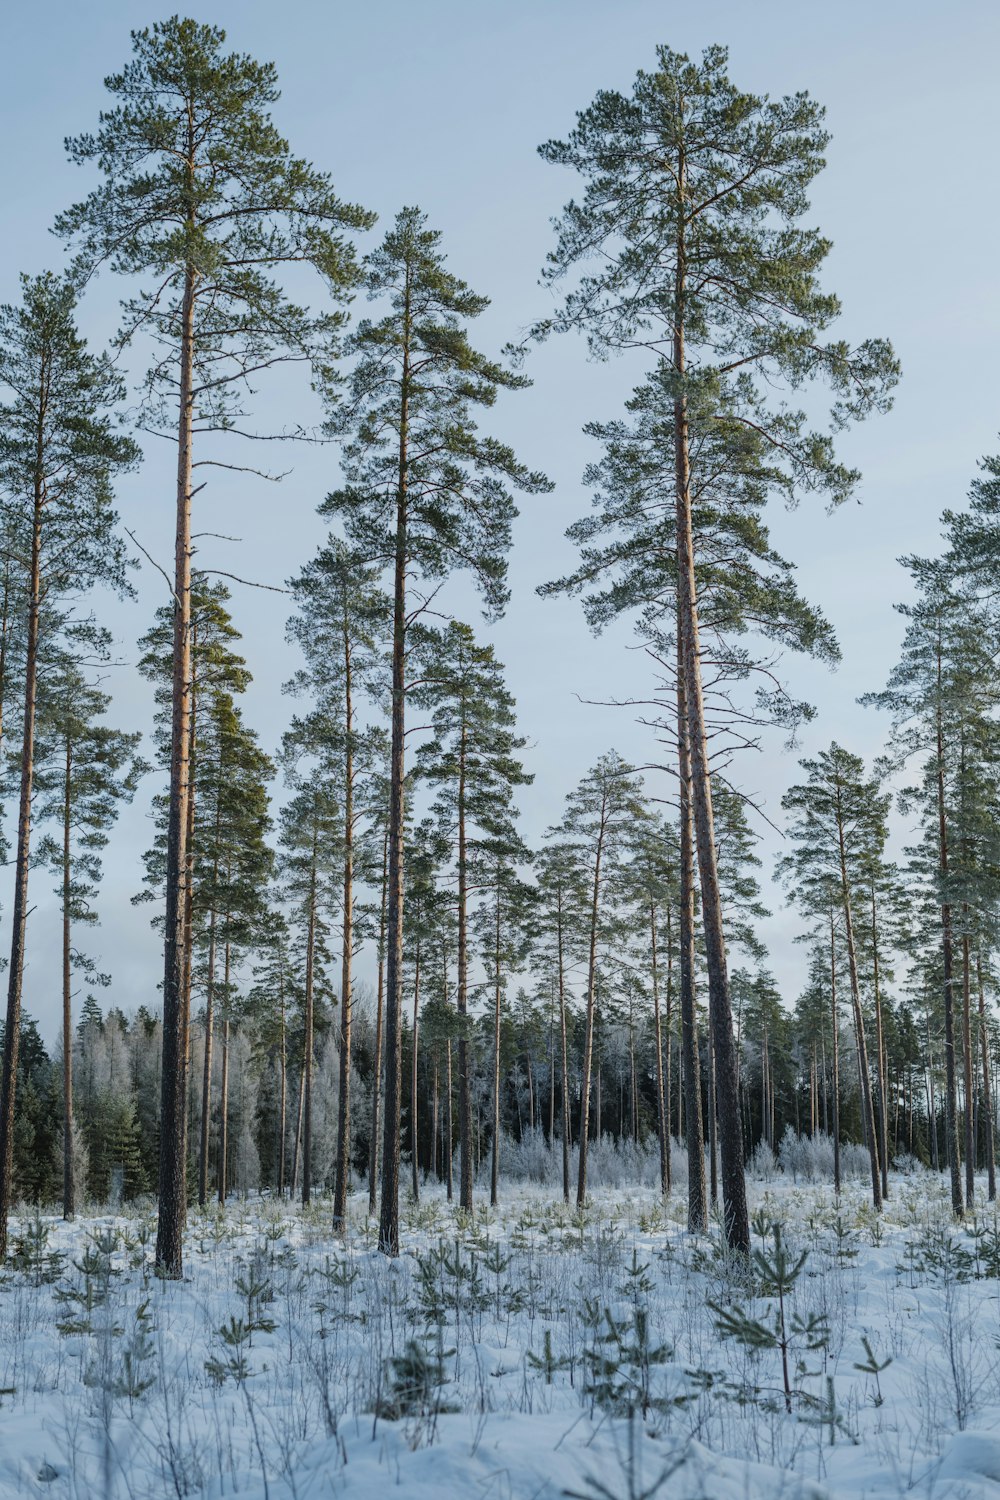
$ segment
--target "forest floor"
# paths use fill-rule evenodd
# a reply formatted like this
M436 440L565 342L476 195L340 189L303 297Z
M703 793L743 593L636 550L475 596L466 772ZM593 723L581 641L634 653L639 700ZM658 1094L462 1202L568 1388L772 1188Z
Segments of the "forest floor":
M540 1187L504 1183L502 1207L462 1216L434 1189L403 1208L399 1259L381 1257L362 1197L354 1198L346 1241L332 1239L326 1200L303 1209L264 1197L189 1216L183 1281L162 1283L152 1275L152 1209L78 1218L20 1216L12 1226L17 1255L0 1284L0 1495L122 1499L242 1496L249 1500L381 1499L390 1490L409 1500L551 1500L570 1493L592 1500L811 1500L910 1495L936 1500L983 1500L1000 1495L1000 1218L986 1201L961 1227L950 1220L943 1179L921 1172L893 1180L885 1214L877 1219L856 1183L837 1200L825 1184L752 1183L756 1264L750 1272L729 1262L717 1226L703 1238L686 1234L683 1192L663 1206L651 1189L598 1190L582 1216ZM787 1347L787 1396L780 1347L782 1310Z

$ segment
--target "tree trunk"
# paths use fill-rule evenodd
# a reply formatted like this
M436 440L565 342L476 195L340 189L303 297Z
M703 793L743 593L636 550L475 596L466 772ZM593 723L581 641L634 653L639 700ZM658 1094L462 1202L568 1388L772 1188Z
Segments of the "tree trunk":
M597 845L595 853L590 921L585 1037L581 1089L581 1114L579 1132L579 1154L577 1196L577 1207L583 1208L586 1197L588 1137L590 1110L590 1097L594 1030L597 945L601 865L607 814L607 792L603 794ZM600 1130L600 1108L596 1127Z
M709 983L709 1011L716 1061L716 1085L721 1126L722 1185L727 1238L731 1248L749 1256L750 1237L744 1169L738 1067L735 1048L716 850L701 671L697 596L691 508L689 434L686 396L680 393L674 403L679 630L678 641L682 655L691 775L691 799L701 887L705 952ZM678 186L682 209L678 234L675 302L674 367L680 380L686 373L685 336L686 261L685 237L686 165L683 155L679 163Z
M399 1200L401 1089L400 1085L403 979L404 835L405 666L408 468L410 282L408 269L404 296L405 346L401 386L394 578L388 889L386 989L385 1103L379 1243L381 1252L394 1256L399 1253Z
M33 512L25 670L24 707L14 897L2 1075L0 1079L0 1265L6 1260L9 1216L12 1192L16 1081L20 1038L20 1021L29 880L38 658L41 596L41 544L44 495L41 468L43 436L39 424L38 463Z
M842 1185L840 1141L840 1090L839 1067L839 1019L837 993L835 936L833 907L831 906L830 917L831 975L832 1055L832 1112L834 1163L834 1178L835 1194L840 1195Z
M203 1207L207 1204L210 1145L211 1095L214 1036L214 1006L217 914L212 909L209 919L209 940L206 983L206 1013L199 1148L199 1205Z
M345 679L344 843L342 918L342 962L341 975L338 1122L333 1220L334 1232L343 1233L346 1228L347 1196L350 1172L350 1095L352 1027L353 887L353 840L354 826L353 793L354 789L352 663L352 651L348 613L345 604L343 622L343 644Z
M841 803L841 789L838 781L836 789L838 844L842 901L852 1003L857 1045L864 1129L870 1160L873 1202L876 1211L881 1211L882 1203L880 1166L873 1105L871 1081L863 1016L861 1006L857 958L853 927L852 906L846 859L846 845Z
M463 721L459 745L457 800L458 832L458 899L457 1008L459 1016L458 1068L460 1164L460 1207L471 1212L473 1205L472 1115L470 1059L467 1034L468 1020L467 851L466 808L466 733L463 702Z
M377 998L375 1044L373 1062L371 1132L369 1147L369 1215L374 1215L376 1208L376 1186L378 1175L378 1161L379 1123L383 1041L385 957L388 859L388 828L383 840L383 851L377 978Z
M62 873L63 880L62 909L63 1068L64 1105L63 1112L64 1147L63 1156L63 1216L67 1221L75 1217L75 1190L73 1152L73 1096L71 994L72 953L71 940L71 825L72 803L72 740L67 732L65 751L64 778Z
M941 905L942 954L945 1034L946 1094L946 1138L950 1172L952 1207L956 1218L964 1214L957 1116L957 1090L954 1027L953 948L951 906L946 894ZM947 893L948 875L948 844L944 776L944 736L940 702L941 650L939 639L937 652L938 696L936 735L937 765L936 769L939 845L939 867L943 892Z
M286 1024L284 994L284 974L282 970L279 1001L280 1006L279 1103L279 1128L277 1178L277 1190L279 1198L284 1196L285 1180L287 1090Z
M314 997L317 861L317 847L318 831L314 823L308 918L304 1002L303 1108L302 1143L302 1201L304 1206L311 1202L312 1132L312 1082L314 1039Z
M983 1082L983 1104L984 1130L988 1179L988 1196L990 1203L996 1200L995 1144L986 1009L982 973L981 954L977 945L976 965L978 996L979 1032Z
M413 1007L412 1039L411 1088L411 1184L415 1203L419 1200L419 1167L418 1066L420 978L420 943L418 938L416 948Z
M493 1133L491 1159L491 1206L496 1206L498 1202L499 1147L500 1127L500 1079L501 1057L501 971L500 958L501 912L499 873L496 897L495 926L494 1024L493 1047Z
M889 1154L887 1073L882 1011L875 887L873 883L871 892L872 902L872 943L874 1002L876 1026L879 1130L880 1134L880 1157L883 1200L889 1196L888 1166Z
M680 959L680 989L683 1087L687 1156L688 1194L688 1230L697 1233L704 1232L707 1225L707 1204L698 1037L694 987L695 942L694 923L694 881L690 799L690 772L683 678L678 679L678 735L680 803L680 906L679 919Z
M174 580L172 703L169 799L166 850L166 903L164 929L163 1036L161 1075L161 1102L156 1265L161 1276L177 1280L182 1274L182 1246L186 1201L186 1162L187 1042L183 997L187 942L186 893L188 871L187 828L189 789L189 738L191 655L191 520L195 267L187 264L181 312L178 449Z
M966 1207L972 1209L975 1198L975 1164L976 1158L975 1139L974 1094L973 1086L974 1072L971 1019L970 942L968 931L969 912L967 903L963 903L962 969L963 973L963 1065L965 1108L965 1195Z
M230 1009L230 971L231 949L228 940L224 947L224 982L225 1008L222 1031L220 1098L219 1162L218 1177L218 1200L221 1206L225 1204L228 1194L228 1119L229 1073ZM229 918L228 912L225 920L228 926Z
M656 910L655 903L650 902L651 968L656 1062L657 1115L660 1162L661 1193L665 1198L669 1193L670 1188L669 1171L669 1131L665 1101L662 1037L659 995Z

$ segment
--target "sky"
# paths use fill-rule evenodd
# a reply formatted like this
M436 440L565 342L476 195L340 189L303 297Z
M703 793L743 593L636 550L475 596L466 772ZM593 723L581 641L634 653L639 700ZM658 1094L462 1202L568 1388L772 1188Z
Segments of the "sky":
M980 457L998 448L998 201L993 188L1000 113L995 77L1000 8L973 0L816 3L608 0L371 0L366 4L211 2L193 11L197 19L226 27L230 47L276 63L282 92L274 117L295 151L332 173L338 193L379 213L369 248L401 205L418 204L441 234L451 269L492 300L474 335L480 347L496 351L552 305L537 277L552 239L551 219L577 188L569 173L541 162L536 145L567 132L600 87L628 90L637 69L654 67L657 43L695 55L712 43L730 47L730 74L741 89L778 96L804 89L826 106L832 140L808 216L833 242L823 282L842 299L845 338L890 337L904 372L893 411L846 434L839 451L864 474L856 499L831 516L810 505L769 515L775 545L797 565L800 590L834 622L844 657L836 672L810 662L787 662L786 679L819 710L791 755L775 736L742 762L738 778L780 826L782 793L796 777L798 757L837 741L869 759L883 747L887 721L856 698L885 684L903 633L894 605L909 594L899 555L936 551L941 510L961 506ZM576 600L538 598L536 586L573 566L565 528L591 504L580 478L594 448L582 425L614 417L643 372L637 355L593 364L580 340L563 336L530 355L531 390L503 397L491 417L493 431L555 482L552 494L526 498L515 532L507 617L483 632L506 665L535 782L521 793L522 830L530 843L559 818L565 794L609 746L639 764L656 757L650 732L606 700L644 694L650 678L627 625L592 637ZM49 230L56 213L94 186L95 176L65 160L63 138L93 128L107 97L101 80L128 60L129 34L166 14L130 0L10 6L4 18L5 85L0 97L1 302L17 300L19 274L62 265L64 252ZM336 449L312 445L282 452L282 484L218 474L196 500L195 529L242 540L201 539L198 563L280 588L324 539L315 508L337 481ZM85 939L114 982L106 997L127 1009L157 1005L161 962L147 907L132 907L151 833L152 776L120 821L107 854L98 930ZM298 663L284 638L286 595L234 585L233 613L254 678L245 712L273 752L290 709L280 687ZM135 671L136 642L167 595L162 576L144 562L130 602L97 597L97 613L115 635L112 721L120 728L149 730L153 693ZM121 517L156 563L170 566L173 522L172 452L161 442L119 488ZM48 874L33 878L24 1007L54 1037L59 1006L57 910ZM783 840L765 822L760 850L770 917L761 929L782 994L793 1003L805 971L797 921L769 876ZM302 379L283 371L260 389L262 423L320 416ZM79 321L95 347L114 336L122 288L105 276L82 301ZM449 609L474 621L474 598L462 584L448 592ZM134 388L144 369L138 349L124 359ZM649 792L669 796L666 778L652 777Z

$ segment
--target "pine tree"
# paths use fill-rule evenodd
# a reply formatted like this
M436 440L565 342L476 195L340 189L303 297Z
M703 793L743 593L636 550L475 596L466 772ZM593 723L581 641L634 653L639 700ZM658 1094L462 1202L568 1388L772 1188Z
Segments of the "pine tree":
M372 816L385 735L378 728L359 728L359 695L379 696L382 692L388 601L377 587L376 574L342 542L332 539L292 583L299 610L289 623L288 633L301 647L307 664L289 686L297 693L309 695L314 705L309 718L310 733L323 742L324 756L340 760L343 803L342 847L343 851L338 1122L333 1218L335 1232L344 1232L351 1151L352 962L358 941L354 923L355 840L360 826Z
M627 830L644 814L636 786L634 770L614 750L604 754L568 797L565 814L555 833L571 846L588 883L588 909L586 1023L582 1065L577 1206L583 1208L587 1189L587 1159L598 968L598 955L603 909L604 888L622 853Z
M49 274L22 281L22 303L0 307L0 391L8 398L0 408L0 485L6 522L20 537L26 617L19 797L14 897L5 1032L8 1039L0 1085L0 1262L5 1255L12 1182L14 1114L31 849L32 809L39 661L52 642L45 639L42 622L58 627L60 599L102 583L122 593L126 589L123 548L117 535L111 488L115 474L135 464L136 445L116 431L111 409L122 395L121 381L106 358L90 355L74 324L75 298L71 285Z
M835 461L830 437L807 430L805 416L770 398L771 389L825 375L835 391L834 426L884 407L899 369L888 345L875 340L853 349L843 342L823 343L823 334L840 310L835 298L820 291L817 274L830 246L817 232L796 227L807 206L806 187L823 165L822 111L803 93L776 102L739 92L726 75L726 50L710 47L699 64L660 46L655 73L638 73L631 97L605 89L583 113L566 141L551 141L539 148L545 160L576 169L585 181L583 197L565 208L546 274L553 281L592 258L600 258L597 272L584 271L546 327L582 329L598 355L638 346L654 361L671 403L679 689L700 872L713 1034L719 1079L726 1228L732 1246L749 1254L749 1230L739 1126L738 1080L717 869L701 652L693 513L698 503L692 456L718 413L764 436L770 455L770 490L820 490L835 504L849 495L857 476Z
M484 872L473 873L489 847L490 885L496 890L497 841L506 846L512 860L527 855L513 830L513 788L531 781L516 755L526 742L515 733L514 701L505 685L502 665L496 660L492 647L477 645L471 628L454 620L445 630L426 633L421 645L421 660L425 663L418 701L430 710L432 738L421 747L417 759L418 773L439 789L434 809L443 835L455 849L457 904L457 1006L459 1018L458 1077L461 1172L460 1205L468 1211L473 1207L472 1136L472 1090L467 1020L469 1009L469 893Z
M566 838L552 837L538 854L536 866L537 896L534 914L534 961L540 965L557 997L560 1036L561 1128L563 1195L568 1204L570 1196L571 1096L568 1055L569 1033L569 992L574 973L580 966L586 966L587 942L587 900L586 875L574 845Z
M102 268L145 282L124 307L123 345L143 329L161 348L146 380L146 424L176 439L177 460L172 709L164 992L164 1043L157 1263L166 1276L181 1276L185 1181L187 1022L183 999L188 958L186 908L191 650L191 509L194 465L221 461L193 456L197 439L225 432L246 433L245 393L253 377L285 360L312 361L320 381L328 382L339 313L312 314L289 299L280 281L291 264L309 263L334 301L341 302L356 279L355 262L344 233L371 226L372 215L337 198L328 177L292 154L269 117L278 96L275 68L244 55L224 53L225 31L176 17L132 33L133 60L105 81L115 104L101 115L98 129L66 142L72 161L97 164L104 180L88 197L58 217L56 229L77 248L76 270L82 278Z
M75 1216L73 1081L72 983L74 970L94 981L95 962L73 944L73 926L97 924L98 916L93 904L99 893L102 870L102 854L121 805L132 800L139 780L150 769L137 753L141 734L122 732L100 722L110 707L111 699L70 657L65 657L40 686L37 709L35 821L59 823L60 835L48 834L39 845L38 854L57 874L62 923L63 1083L63 1213L66 1220Z
M475 408L492 406L500 389L520 389L528 382L471 348L463 325L483 312L488 302L447 270L438 233L427 229L423 214L412 208L402 210L380 248L368 258L366 284L370 295L388 305L383 318L361 320L350 345L357 355L340 430L349 436L344 455L345 486L326 501L325 513L342 517L349 538L368 562L393 571L392 698L386 971L385 1113L380 1240L383 1253L398 1253L400 1062L402 998L404 759L407 629L414 615L406 595L409 579L439 580L461 567L470 570L490 612L501 613L506 600L505 568L515 510L510 489L536 493L549 487L545 478L522 467L509 448L477 432Z
M340 799L332 787L328 767L321 762L298 770L294 759L301 747L288 735L282 756L291 768L287 777L294 794L280 812L278 868L282 895L295 930L294 955L302 997L302 1050L298 1118L291 1187L294 1196L297 1162L302 1161L302 1203L309 1204L312 1191L313 1155L313 1106L312 1091L317 1012L336 999L330 977L329 938L332 918L338 905L338 888L343 870L342 846L343 814Z
M866 778L861 759L834 743L827 750L800 763L807 776L804 783L791 787L782 800L782 807L793 816L787 834L797 847L779 862L779 875L792 889L798 905L815 920L835 903L842 918L858 1056L865 1141L870 1157L873 1201L876 1210L882 1209L882 1184L871 1077L862 1005L856 925L867 901L866 877L872 865L880 860L887 837L886 821L891 800L875 778Z

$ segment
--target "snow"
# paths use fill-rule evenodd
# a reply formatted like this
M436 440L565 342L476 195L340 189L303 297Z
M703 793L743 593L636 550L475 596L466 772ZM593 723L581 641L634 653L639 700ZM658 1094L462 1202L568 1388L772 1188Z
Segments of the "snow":
M409 1500L545 1500L570 1493L592 1500L881 1500L908 1494L928 1500L1000 1500L1000 1219L984 1200L963 1226L952 1223L941 1179L919 1173L896 1179L881 1222L853 1184L836 1204L831 1188L777 1181L751 1183L755 1246L766 1251L774 1219L793 1255L808 1254L786 1313L827 1319L825 1347L791 1354L792 1411L786 1412L778 1351L753 1351L720 1336L709 1300L769 1324L777 1305L760 1278L740 1276L724 1253L717 1225L704 1239L687 1235L682 1193L663 1206L651 1189L601 1189L582 1218L540 1188L508 1183L501 1208L463 1217L433 1188L402 1210L402 1256L391 1262L378 1253L362 1196L353 1199L347 1241L332 1238L328 1202L303 1208L266 1199L230 1203L225 1214L190 1212L183 1282L160 1282L152 1275L152 1206L78 1219L17 1217L10 1238L35 1235L34 1253L8 1268L0 1286L0 1387L15 1391L0 1397L0 1495L145 1500L162 1496L268 1500L383 1499L389 1490ZM647 1361L633 1354L640 1314L648 1320ZM610 1355L609 1389L595 1393L593 1371Z

